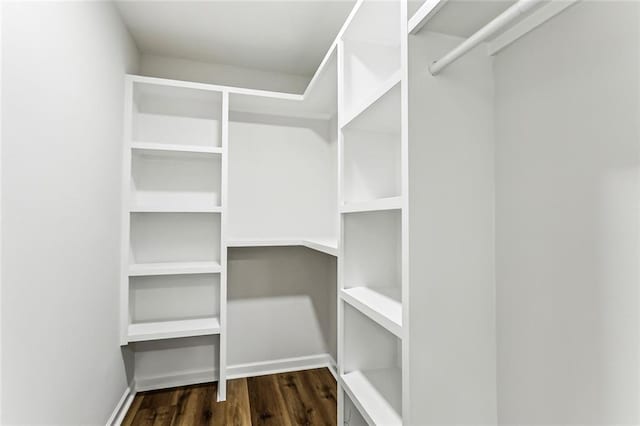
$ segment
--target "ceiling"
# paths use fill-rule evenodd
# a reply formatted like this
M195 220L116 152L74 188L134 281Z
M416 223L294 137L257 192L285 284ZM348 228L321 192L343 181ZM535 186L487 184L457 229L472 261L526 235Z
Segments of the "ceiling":
M267 1L225 0L195 1L147 1L115 0L121 15L141 53L223 64L311 77L316 70L355 3L355 0L271 0Z

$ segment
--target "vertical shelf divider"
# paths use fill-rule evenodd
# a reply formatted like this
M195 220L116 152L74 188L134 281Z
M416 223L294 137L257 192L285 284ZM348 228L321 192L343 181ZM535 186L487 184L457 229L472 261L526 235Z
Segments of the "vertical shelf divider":
M411 402L410 387L410 322L409 301L410 293L409 270L409 175L409 122L408 118L409 106L409 89L408 38L408 0L402 0L400 6L400 43L401 77L400 89L401 93L400 136L401 147L400 147L402 207L401 216L401 281L402 323L403 324L401 349L402 371L401 375L402 379L402 417L405 424L412 424L409 407Z
M127 345L128 341L128 327L130 322L129 299L129 269L130 247L130 215L129 211L130 199L131 173L132 172L131 165L132 156L130 147L132 142L133 108L133 81L129 76L125 76L124 99L124 109L123 126L124 128L122 150L122 159L121 206L121 257L120 280L120 310L119 314L120 328L120 346Z
M226 381L227 347L227 250L226 226L228 217L228 157L229 151L228 147L229 135L229 91L223 91L222 96L221 144L222 148L221 175L221 225L220 242L221 246L220 259L221 268L220 283L220 307L219 311L221 328L219 338L219 377L217 395L217 401L226 401Z
M337 323L338 327L337 332L337 385L337 407L338 411L337 416L338 425L344 425L344 413L345 409L344 398L344 391L340 383L340 378L344 373L344 305L339 296L343 288L344 249L343 242L344 231L342 215L338 207L339 224L338 229L339 234L338 239L337 274ZM337 44L337 94L338 103L337 107L338 137L338 201L337 206L343 205L343 152L343 131L340 125L341 119L344 113L344 42L338 37Z

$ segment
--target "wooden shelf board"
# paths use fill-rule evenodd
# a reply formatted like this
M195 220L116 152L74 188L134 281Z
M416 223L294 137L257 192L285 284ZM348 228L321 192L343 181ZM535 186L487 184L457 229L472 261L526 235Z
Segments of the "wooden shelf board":
M214 154L222 154L223 150L221 147L217 147L200 145L189 145L171 144L159 143L137 142L132 142L131 147L132 150L155 152L156 153L191 153Z
M354 371L341 376L341 381L343 388L368 424L389 426L394 425L402 425L401 408L401 372L399 368L362 371ZM385 389L384 396L379 390Z
M371 287L355 287L341 290L340 295L343 300L399 338L402 338L402 304L400 300L400 288L396 287L389 287L381 288Z
M386 94L394 88L401 80L401 69L395 72L386 80L372 91L358 106L353 108L345 114L345 118L340 125L341 128L345 128L371 107Z
M198 261L196 262L167 262L147 263L131 264L129 270L129 276L145 276L168 275L190 274L221 273L221 266L218 262L208 261Z
M220 323L218 317L203 318L156 322L146 322L130 324L128 330L128 341L131 342L157 340L174 338L189 337L220 334Z
M333 256L337 256L338 249L337 245L337 241L333 240L311 239L304 240L300 239L256 239L246 240L233 240L227 241L227 247L276 247L301 246L322 252Z
M402 208L402 197L399 196L395 197L391 197L365 201L351 202L343 204L340 209L341 213L352 213L372 211L395 210Z

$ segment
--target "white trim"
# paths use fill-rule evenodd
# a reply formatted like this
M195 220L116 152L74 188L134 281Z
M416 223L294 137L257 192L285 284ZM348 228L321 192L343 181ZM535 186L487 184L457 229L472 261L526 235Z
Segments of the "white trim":
M495 55L515 41L544 23L565 10L569 7L578 2L580 0L553 0L516 24L511 28L500 35L490 42L488 46L488 55L491 56Z
M442 7L448 0L426 0L422 6L414 14L410 19L408 23L408 34L414 34L418 33L421 29L429 20L435 16Z
M132 391L132 386L128 386L125 390L122 396L118 402L106 424L108 426L117 426L121 425L133 401L136 394L136 390Z
M135 388L136 392L140 392L184 386L218 381L218 373L217 369L209 369L207 370L202 370L161 376L142 378L136 378L135 383Z
M239 364L227 366L226 380L306 370L327 367L335 378L335 362L330 354L322 354L252 363ZM204 383L211 382L218 380L218 373L217 369L210 369L184 373L146 378L136 378L135 385L136 392L138 392Z
M315 355L269 361L234 365L228 367L227 376L230 379L259 376L273 374L312 369L325 367L330 368L334 363L332 357L328 354Z

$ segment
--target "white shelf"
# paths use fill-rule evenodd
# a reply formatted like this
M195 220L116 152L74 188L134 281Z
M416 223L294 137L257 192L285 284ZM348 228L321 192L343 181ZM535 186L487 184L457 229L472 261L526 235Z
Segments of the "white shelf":
M396 210L402 208L402 197L392 197L373 200L346 203L342 205L340 209L341 213L352 213L373 211Z
M221 213L222 209L220 206L209 206L205 205L199 206L185 206L166 203L167 204L141 205L135 205L131 207L130 212L135 213Z
M355 287L347 289L342 289L340 293L342 299L349 304L399 338L402 338L402 306L399 287L393 287L373 288L367 287Z
M393 368L389 369L362 371L354 371L340 376L343 388L368 424L389 426L396 425L402 425L401 408L401 374L400 369ZM384 388L384 395L380 392Z
M377 87L364 99L355 107L351 108L351 111L346 112L344 120L341 123L340 127L343 128L347 126L364 112L377 102L381 98L397 85L401 80L401 71L399 70L390 75L392 76L390 77ZM400 105L398 104L397 108L399 109Z
M221 147L217 147L201 145L187 145L173 144L159 143L137 142L132 142L131 147L132 150L145 151L161 153L191 153L214 154L222 154L223 151Z
M198 262L165 262L151 263L131 264L129 270L129 276L146 276L167 275L194 274L221 273L221 266L218 262L208 261L202 261Z
M253 239L251 240L235 240L227 241L227 247L276 247L301 246L322 252L333 256L337 256L338 249L336 240L324 240L320 239L306 240L299 240L293 239L289 240L265 239Z
M308 248L312 249L334 256L338 256L338 245L336 240L325 240L316 239L312 240L303 240L302 245Z
M151 322L130 324L128 330L128 341L130 342L155 340L220 334L220 323L217 317L157 322Z

